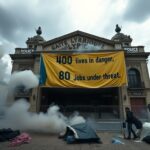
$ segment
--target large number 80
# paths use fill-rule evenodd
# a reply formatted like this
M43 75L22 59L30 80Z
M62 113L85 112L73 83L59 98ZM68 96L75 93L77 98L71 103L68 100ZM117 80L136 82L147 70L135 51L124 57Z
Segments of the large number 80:
M59 79L62 80L70 80L70 73L66 71L67 72L60 71L59 74Z

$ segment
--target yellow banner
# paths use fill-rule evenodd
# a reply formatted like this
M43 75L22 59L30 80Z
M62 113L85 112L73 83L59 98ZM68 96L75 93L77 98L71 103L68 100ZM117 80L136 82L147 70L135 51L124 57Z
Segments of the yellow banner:
M123 51L120 51L116 52L102 52L96 53L64 54L55 54L43 53L42 56L46 72L46 77L47 75L46 81L44 85L46 86L55 87L82 87L89 88L110 87L118 87L126 84L127 83L126 70L124 57L124 53Z

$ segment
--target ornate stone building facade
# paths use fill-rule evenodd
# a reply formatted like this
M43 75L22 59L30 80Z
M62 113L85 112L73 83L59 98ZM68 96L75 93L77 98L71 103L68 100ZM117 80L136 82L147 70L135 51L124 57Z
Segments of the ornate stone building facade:
M117 24L116 29L116 33L110 40L80 31L76 31L62 36L48 41L45 41L41 34L42 32L40 26L37 31L37 35L31 38L26 41L27 48L16 48L15 53L10 55L13 61L13 67L12 72L17 71L28 70L32 70L35 74L39 76L40 66L40 53L76 53L91 52L91 53L95 51L100 52L105 52L123 50L125 54L125 59L127 76L128 80L128 85L116 88L107 88L89 89L75 88L77 89L67 88L47 88L40 86L29 91L25 93L20 91L16 92L15 99L18 99L22 97L26 98L31 104L30 110L34 112L44 111L45 112L49 106L53 103L58 104L62 112L66 114L74 111L78 111L85 116L89 116L92 115L96 118L101 119L120 119L124 118L124 107L130 107L138 117L146 119L147 117L147 105L150 104L150 84L148 71L147 64L147 60L149 53L144 52L144 46L131 46L132 38L120 32L121 30Z

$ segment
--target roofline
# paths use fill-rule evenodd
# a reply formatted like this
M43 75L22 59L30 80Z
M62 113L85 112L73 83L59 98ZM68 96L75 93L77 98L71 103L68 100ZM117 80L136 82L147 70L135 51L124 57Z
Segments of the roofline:
M69 51L71 50L65 51L67 50L63 51L58 50L60 51L40 51L30 54L9 54L10 56L13 60L15 59L28 58L28 59L32 58L32 59L36 57L36 56L40 56L41 53L54 53L58 54L56 53L61 54L70 54L77 53L75 54L80 53L92 53L107 52L114 52L116 51L113 50L109 50L105 51L107 50L103 50L87 51L82 50L84 51L77 51L74 50L72 51L73 50ZM150 57L150 52L146 52L134 53L128 53L124 50L120 50L122 49L118 50L116 52L121 51L124 51L125 53L125 57L143 57L148 58L149 55Z
M84 32L78 30L73 32L72 32L59 37L53 39L45 42L43 44L44 47L51 44L61 41L61 40L69 38L71 36L78 35L82 35L87 37L92 38L96 40L100 40L104 42L105 43L112 45L116 44L114 43L115 42L101 37L97 36Z

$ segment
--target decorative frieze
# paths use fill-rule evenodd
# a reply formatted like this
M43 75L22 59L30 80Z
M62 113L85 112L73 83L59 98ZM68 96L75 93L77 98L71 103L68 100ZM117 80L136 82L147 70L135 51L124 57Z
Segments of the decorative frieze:
M99 49L102 49L104 47L104 43L103 43L100 41L93 39L85 37L80 36L77 36L70 38L62 40L62 41L55 43L51 45L51 49L54 50L70 49L77 49L81 48L84 49L88 49L88 46L95 46Z

